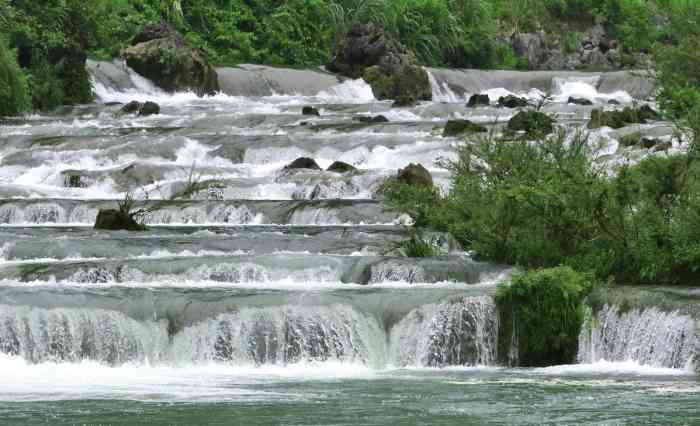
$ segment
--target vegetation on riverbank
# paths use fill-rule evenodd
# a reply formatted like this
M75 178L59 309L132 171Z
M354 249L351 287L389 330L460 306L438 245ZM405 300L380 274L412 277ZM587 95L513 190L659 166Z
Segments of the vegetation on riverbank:
M455 67L512 68L526 65L526 58L516 56L511 39L514 34L543 31L547 39L569 51L575 50L585 28L598 24L621 44L620 51L623 56L633 56L661 50L674 57L674 49L689 51L697 40L684 36L697 27L700 5L690 0L333 0L96 0L89 2L78 0L0 0L0 30L17 56L22 73L13 68L14 80L27 80L34 109L49 109L59 105L90 101L90 85L83 65L87 56L105 59L118 56L145 24L165 20L181 32L189 43L205 52L213 64L230 65L246 62L291 66L314 66L328 63L336 38L357 22L374 22L416 54L423 65ZM680 108L696 101L693 95L681 87L671 90ZM665 75L668 82L675 81L672 67ZM22 105L16 104L12 110L20 111Z

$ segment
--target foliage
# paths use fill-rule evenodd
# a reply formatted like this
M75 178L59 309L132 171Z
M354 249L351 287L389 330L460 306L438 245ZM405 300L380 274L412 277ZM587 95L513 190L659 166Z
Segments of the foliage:
M28 110L30 106L26 77L16 62L15 52L7 49L4 40L0 39L0 116L11 116L19 114Z
M439 256L441 253L440 249L432 242L418 233L419 232L414 232L410 238L399 243L399 249L403 256L418 258Z
M584 318L584 309L583 300L592 288L590 280L568 267L558 267L517 274L507 283L500 286L495 297L500 316L499 339L500 353L505 354L512 342L516 342L518 366L542 366L572 363L575 359L578 346L578 338Z

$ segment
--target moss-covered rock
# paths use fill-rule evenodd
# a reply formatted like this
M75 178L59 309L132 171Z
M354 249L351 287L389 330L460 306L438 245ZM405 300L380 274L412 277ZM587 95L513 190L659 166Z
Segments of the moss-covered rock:
M399 170L397 177L398 182L412 186L427 187L433 187L433 180L431 174L425 167L420 164L414 164L412 163L404 168Z
M510 109L516 108L527 107L529 104L527 99L519 97L512 95L507 95L498 99L498 107L512 108Z
M351 173L356 171L357 169L353 166L347 163L340 161L334 161L327 169L327 171L332 172L344 174L345 173Z
M118 230L139 231L143 231L147 229L145 225L139 223L128 213L121 210L113 209L101 209L98 213L94 227L95 229L108 230Z
M538 111L520 111L513 117L509 121L507 125L507 129L512 132L524 131L527 137L538 137L550 134L554 131L554 126L555 120L550 117L546 114Z
M559 267L517 274L508 282L499 287L496 296L500 322L499 333L499 352L502 362L512 365L535 367L574 363L578 348L578 340L585 313L583 301L592 288L591 282L584 276L567 267Z
M478 106L489 106L490 104L490 99L488 95L484 94L475 94L470 97L468 101L467 106L471 108L474 108Z
M300 157L284 167L284 170L307 169L316 170L321 170L316 161L310 158L304 157Z
M623 136L619 139L620 144L627 147L639 145L641 139L641 135L639 132L635 132L630 134Z
M384 32L383 28L373 24L356 24L342 37L338 41L335 48L332 61L326 66L329 70L351 78L362 78L371 86L376 99L413 99L413 103L422 100L432 100L432 92L427 73L417 62L415 55Z
M151 80L158 86L167 91L191 90L201 95L214 93L219 89L216 71L206 58L203 52L190 46L179 33L163 24L145 27L141 34L135 38L135 44L121 52L127 65L143 76Z
M588 124L588 128L593 129L603 127L610 127L614 129L618 129L630 124L644 124L651 120L656 120L660 118L659 114L647 105L637 108L627 107L622 110L605 111L600 109L594 109L591 113L591 118Z
M443 137L456 136L466 134L487 132L488 131L486 127L476 124L468 120L460 119L455 120L448 120L443 131Z

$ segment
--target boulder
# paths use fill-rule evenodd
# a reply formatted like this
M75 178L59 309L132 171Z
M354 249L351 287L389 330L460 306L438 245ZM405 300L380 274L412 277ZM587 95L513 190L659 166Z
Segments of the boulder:
M482 94L473 94L469 99L467 105L468 107L473 108L479 106L489 106L490 104L490 100L488 95Z
M302 109L302 115L305 115L320 116L320 114L317 108L309 106L304 106Z
M657 146L663 142L659 140L659 139L646 137L642 137L640 141L640 145L644 148L647 149L651 149Z
M354 117L353 119L358 122L371 124L386 123L390 121L384 116L382 115L376 115L378 116L362 116Z
M401 103L406 104L406 99L413 99L411 104L421 100L432 100L432 92L427 73L417 62L415 55L398 42L385 33L382 27L372 24L355 24L336 44L331 62L327 66L328 70L352 78L363 78L372 88L375 97L382 100L387 99L397 100L406 97Z
M414 164L412 163L398 171L397 181L412 186L433 186L433 180L429 171L420 164Z
M453 120L448 120L444 128L443 133L443 137L456 136L464 134L477 133L482 133L488 131L486 127L476 124L468 120L460 119Z
M121 112L129 114L138 112L142 105L140 102L134 100L126 104L121 108Z
M545 62L549 59L549 53L544 32L540 32L536 33L518 33L514 34L511 40L512 46L517 56L525 60L530 70L531 69L540 69Z
M411 95L403 95L398 97L397 97L392 104L392 108L410 107L415 106L417 102L415 97Z
M190 46L180 34L166 24L147 25L134 39L132 46L125 49L122 54L128 66L141 75L149 79L161 88L169 92L191 90L200 95L211 94L219 90L217 75L215 69L207 60L203 52Z
M600 109L595 109L591 111L591 118L588 124L588 128L593 129L603 127L610 127L614 129L618 129L630 124L642 124L646 123L650 120L656 120L660 118L659 114L647 105L637 108L627 107L622 110L605 111Z
M498 107L514 108L527 107L529 104L527 99L519 97L512 95L506 95L508 96L498 98Z
M139 116L146 116L158 114L160 113L160 106L157 104L153 102L147 101L139 108Z
M284 167L284 170L307 169L316 170L321 170L317 163L313 159L305 157L300 157Z
M547 135L553 132L555 120L544 113L537 111L521 111L510 119L507 125L507 129L512 132L523 131L529 137L535 137Z
M631 146L635 146L640 144L641 136L640 132L636 132L620 137L619 141L621 145L628 147Z
M95 229L110 230L146 231L145 225L139 223L134 220L133 216L128 213L121 210L113 209L101 209L98 213L94 227Z
M347 163L340 161L335 161L328 167L327 171L331 172L340 173L342 174L345 173L353 172L357 170L355 167Z
M593 102L588 99L582 98L569 97L568 101L566 102L569 104L579 105L588 106L593 105Z

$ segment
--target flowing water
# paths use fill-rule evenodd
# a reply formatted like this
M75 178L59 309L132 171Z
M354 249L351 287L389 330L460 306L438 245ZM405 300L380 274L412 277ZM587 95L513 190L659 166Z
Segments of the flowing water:
M55 424L377 424L699 424L700 385L694 371L699 345L696 319L684 312L605 307L589 319L580 339L579 364L533 369L499 366L498 316L492 295L509 268L476 261L445 236L434 235L443 255L415 260L397 256L397 244L407 237L411 219L386 209L376 198L376 188L399 168L416 161L429 169L440 187L447 190L450 178L443 161L455 158L458 140L440 136L447 118L466 118L499 129L515 111L488 107L469 109L464 104L471 93L487 93L494 100L508 92L535 98L551 93L555 102L544 106L565 129L584 123L593 107L566 104L569 96L584 97L608 109L611 98L623 105L646 101L653 90L646 79L633 74L529 73L429 70L435 101L400 109L376 100L363 81L343 81L319 71L284 70L255 66L219 70L222 93L202 99L188 93L165 94L118 63L89 63L98 103L1 122L0 163L0 425ZM633 130L672 140L672 128L665 122L592 132L591 142L601 146L600 162L636 161L652 152L620 146L618 139ZM99 208L113 208L128 193L136 197L149 231L135 233L92 230ZM323 169L338 159L358 168L355 174L310 170L282 170L297 157L313 157ZM161 104L161 114L145 118L119 114L120 103L151 99ZM383 114L390 121L368 125L353 118ZM319 108L320 117L300 115L305 104ZM671 150L682 151L684 142L673 140Z

